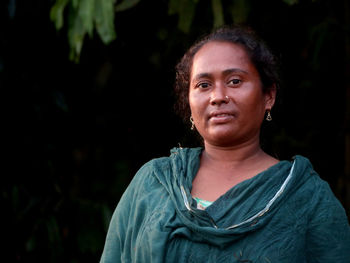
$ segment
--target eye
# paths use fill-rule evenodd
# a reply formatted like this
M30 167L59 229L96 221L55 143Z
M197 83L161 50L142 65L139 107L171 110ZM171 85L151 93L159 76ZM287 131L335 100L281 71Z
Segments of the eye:
M236 79L231 79L228 83L236 86L237 85L241 83L242 81L242 80L235 78Z
M208 82L201 82L197 84L196 87L204 89L208 88L210 85Z

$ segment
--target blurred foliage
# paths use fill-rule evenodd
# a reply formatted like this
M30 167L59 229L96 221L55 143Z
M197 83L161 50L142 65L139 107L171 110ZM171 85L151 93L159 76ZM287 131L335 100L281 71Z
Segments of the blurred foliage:
M348 133L345 113L347 107L345 95L349 85L347 80L349 57L344 51L349 48L349 6L346 1L318 0L297 1L283 0L264 1L248 0L159 0L155 1L67 0L48 1L40 0L22 1L9 0L0 2L0 85L4 93L9 93L5 127L11 129L10 148L6 154L14 161L8 163L10 172L3 172L4 181L1 185L1 200L4 210L4 222L5 262L97 262L101 254L110 217L121 195L139 167L149 159L169 154L169 149L181 143L183 147L199 145L190 128L190 123L183 123L173 112L173 94L174 66L183 53L198 36L223 23L236 23L252 25L281 58L283 83L278 95L279 102L272 111L273 122L263 124L262 143L265 150L281 159L287 159L296 154L308 156L323 179L327 180L345 208L349 211L349 178L343 168L350 162L345 154L344 139Z
M114 23L115 12L125 11L133 7L138 4L140 0L125 0L115 5L116 0L57 0L50 10L50 18L55 24L57 30L63 29L64 21L64 10L68 8L67 14L68 26L68 37L70 48L70 54L69 58L74 61L79 62L81 52L85 36L87 33L91 39L95 28L104 44L108 44L116 38ZM178 21L178 28L184 32L189 33L199 0L169 0L168 14L171 15L177 14L179 18ZM250 1L242 0L229 1L227 5L232 12L232 16L235 23L242 23L246 22L247 17L249 10ZM224 16L222 0L211 0L211 6L213 14L213 28L218 27L224 24ZM289 5L294 5L298 3L298 0L281 0Z
M95 29L104 44L108 44L117 37L116 36L114 25L114 20L115 12L118 12L126 10L136 5L140 0L125 0L115 6L116 0L56 0L55 4L52 7L50 13L50 18L55 24L57 30L63 29L64 21L64 12L67 7L68 11L67 13L68 27L68 37L70 48L70 59L78 62L82 48L83 43L86 33L91 38Z

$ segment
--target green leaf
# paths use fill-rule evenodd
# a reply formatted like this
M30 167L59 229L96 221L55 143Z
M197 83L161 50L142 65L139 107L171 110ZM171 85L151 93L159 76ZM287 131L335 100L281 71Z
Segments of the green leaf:
M179 2L182 0L169 0L168 9L168 14L171 15L177 14L179 11L179 5L180 7Z
M186 33L188 33L190 30L191 25L194 17L196 4L195 3L194 1L183 1L181 7L181 9L179 15L179 20L178 25L179 29ZM184 3L187 2L187 4Z
M139 0L125 0L123 1L121 2L123 3L118 4L115 9L116 12L124 11L133 7L139 3L141 1Z
M298 3L300 1L296 0L284 0L282 1L289 5L293 5Z
M212 0L212 5L214 20L214 28L218 27L224 24L224 17L222 5L221 0Z
M86 30L84 26L81 17L76 13L79 11L73 10L70 13L69 20L68 39L70 47L70 57L69 55L70 60L77 62L79 61L79 59L83 43L84 38L87 31Z
M63 14L64 10L67 5L69 1L70 0L57 0L55 4L52 7L50 11L50 18L55 24L56 30L60 30L63 26L64 22L63 21Z
M93 31L94 27L93 20L94 14L93 16L94 10L95 0L80 0L78 15L79 15L82 21L82 23L88 33L91 38L92 36Z
M170 0L168 8L168 14L170 15L177 14L179 15L178 28L184 32L187 33L189 32L194 16L195 12L195 8L198 1L199 0Z
M102 0L104 1L98 0L100 1L95 1L95 7L94 18L97 32L104 43L107 44L109 43L116 38L116 34L114 28L114 6L115 0Z
M248 16L250 9L250 1L242 0L235 0L231 8L232 12L231 10L232 17L234 22L238 24L241 24L247 21Z
M59 227L56 218L53 216L51 216L51 217L47 219L46 224L47 231L48 235L48 237L50 244L57 244L60 240Z
M72 5L74 9L77 9L79 5L80 0L72 0Z

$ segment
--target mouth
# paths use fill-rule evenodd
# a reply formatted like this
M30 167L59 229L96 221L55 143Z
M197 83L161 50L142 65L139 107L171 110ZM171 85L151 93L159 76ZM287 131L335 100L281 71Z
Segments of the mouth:
M209 114L209 120L218 123L223 123L233 120L235 116L233 112L213 112Z
M232 116L232 114L224 113L222 114L216 114L210 117L223 117Z

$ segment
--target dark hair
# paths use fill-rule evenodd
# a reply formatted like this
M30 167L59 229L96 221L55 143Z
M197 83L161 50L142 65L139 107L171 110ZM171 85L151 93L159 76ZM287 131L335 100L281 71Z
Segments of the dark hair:
M190 114L189 100L188 98L189 94L190 78L193 60L194 56L200 49L204 45L209 42L215 41L228 42L241 45L245 50L259 73L262 84L262 88L264 93L279 86L279 79L277 58L276 57L267 46L263 40L259 38L251 28L239 26L224 26L215 30L211 33L201 38L190 47L176 66L176 75L174 91L177 98L175 105L176 112L186 121L188 121Z

